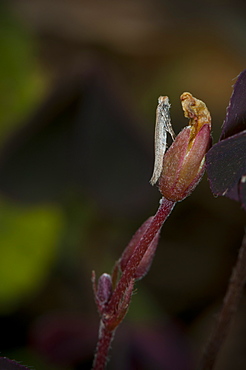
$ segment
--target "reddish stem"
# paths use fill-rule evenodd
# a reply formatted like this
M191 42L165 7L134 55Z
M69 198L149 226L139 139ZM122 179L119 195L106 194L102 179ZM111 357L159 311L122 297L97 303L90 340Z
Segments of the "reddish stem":
M98 342L97 345L96 352L93 364L92 370L104 370L108 359L108 353L114 334L114 330L112 331L107 328L102 321L100 321L99 332Z
M175 202L168 200L163 197L161 200L160 205L148 228L144 233L128 262L126 267L116 287L108 304L107 312L114 312L119 303L131 280L134 278L136 270L145 253L151 242L155 236L162 226L164 222L171 212L175 204Z
M225 295L222 308L220 312L216 323L214 329L205 349L200 368L202 370L212 370L216 362L219 351L227 335L232 321L237 310L246 280L246 235L245 233L242 244L240 248L237 261L232 273L228 287L226 295Z
M115 330L125 315L129 303L132 290L131 284L133 284L135 279L135 273L138 266L150 244L156 235L160 230L164 222L171 212L175 204L175 202L162 198L158 209L149 226L144 233L127 264L123 273L114 290L110 300L105 308L100 325L98 342L92 370L104 370L106 366L108 354ZM124 306L122 310L119 308L123 305ZM125 305L124 300L126 300Z

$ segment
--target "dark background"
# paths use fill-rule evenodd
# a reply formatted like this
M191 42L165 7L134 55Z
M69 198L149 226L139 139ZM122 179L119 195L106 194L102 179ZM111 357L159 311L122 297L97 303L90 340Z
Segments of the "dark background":
M0 355L15 359L38 370L55 370L90 369L97 336L98 317L91 288L91 272L94 268L98 274L109 272L133 234L143 221L156 211L160 197L158 189L149 185L153 164L153 142L156 104L159 95L168 95L172 104L171 113L175 133L188 123L183 116L179 97L185 90L206 102L212 116L214 143L218 139L235 78L246 66L246 7L243 1L218 1L105 0L101 1L63 0L9 0L0 4L0 328ZM154 262L148 275L136 285L137 290L127 317L116 333L109 368L118 370L145 369L192 370L199 359L222 300L244 231L245 214L237 203L223 198L213 198L206 176L191 196L177 205L164 226ZM246 299L243 298L235 321L218 362L217 370L246 369Z

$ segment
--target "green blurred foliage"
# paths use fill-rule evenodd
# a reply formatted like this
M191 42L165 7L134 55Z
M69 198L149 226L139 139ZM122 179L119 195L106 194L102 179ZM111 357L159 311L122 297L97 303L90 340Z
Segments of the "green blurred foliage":
M58 242L63 223L63 217L59 208L51 206L44 206L26 208L17 206L2 200L0 202L0 282L0 313L9 312L17 308L16 306L21 303L42 285L44 281L48 276L52 264L56 256Z
M1 282L0 289L0 314L9 313L17 308L19 304L24 304L24 299L41 286L48 274L57 252L57 246L63 221L61 210L56 207L46 205L35 207L26 208L0 199L0 278ZM37 51L30 33L8 10L2 2L0 6L0 97L0 145L17 125L21 125L24 118L42 95L45 84L45 79L41 72L35 55Z
M0 8L0 82L0 144L6 136L16 125L21 124L22 120L33 107L35 103L42 94L45 84L45 79L38 65L38 61L35 57L35 46L30 34L13 16L9 14L6 8L1 3Z

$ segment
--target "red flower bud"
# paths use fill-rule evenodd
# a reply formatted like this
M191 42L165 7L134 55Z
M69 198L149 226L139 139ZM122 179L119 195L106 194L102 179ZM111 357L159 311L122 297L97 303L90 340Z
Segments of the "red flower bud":
M126 267L128 262L132 255L140 240L149 226L153 218L152 216L145 221L135 233L127 246L124 251L119 261L120 265L120 268L122 272L124 271Z
M125 249L119 261L119 266L122 272L124 271L131 257L145 232L150 225L152 221L153 217L151 217L145 221L136 232L133 236L131 240ZM160 230L155 236L149 246L144 255L137 268L134 276L135 280L139 280L143 278L147 273L152 263L155 253L159 238Z
M146 275L150 268L155 254L159 239L160 233L160 229L156 234L145 253L137 268L134 276L135 278L135 280L139 280L143 278Z
M112 294L112 279L110 275L105 273L101 275L98 281L98 284L96 284L96 275L94 271L92 271L92 285L95 299L99 313L100 313L101 316L105 310L105 307L110 298Z
M211 144L211 139L210 135L211 129L211 116L205 104L201 101L193 97L190 93L186 92L181 95L181 102L184 112L185 117L190 118L189 126L185 127L179 134L164 156L162 172L159 181L159 190L166 199L173 201L180 201L191 193L201 179L205 169L205 155Z
M112 282L111 277L109 274L105 273L103 273L100 277L98 281L96 296L97 299L100 304L103 305L108 301L112 293Z

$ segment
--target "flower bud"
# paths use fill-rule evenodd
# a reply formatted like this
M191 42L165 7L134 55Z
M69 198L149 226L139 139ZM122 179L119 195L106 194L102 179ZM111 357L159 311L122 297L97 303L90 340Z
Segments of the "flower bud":
M119 261L121 271L123 272L124 271L126 267L128 262L132 255L140 240L149 226L153 218L154 217L150 217L143 223L133 236L129 243L125 249Z
M148 248L145 253L137 268L134 276L135 278L135 280L139 280L143 278L146 275L150 268L155 254L159 239L160 234L160 230L159 230L148 247Z
M201 101L193 97L190 93L186 92L181 95L181 102L184 112L185 117L190 118L189 126L185 127L179 134L164 156L163 161L163 167L159 182L159 190L166 199L173 201L181 201L192 192L202 177L205 170L205 155L211 144L211 139L210 135L211 129L211 116L205 104Z
M99 304L102 305L106 304L111 296L112 292L112 282L111 277L109 274L105 273L103 273L100 277L98 281L96 296L97 299Z

